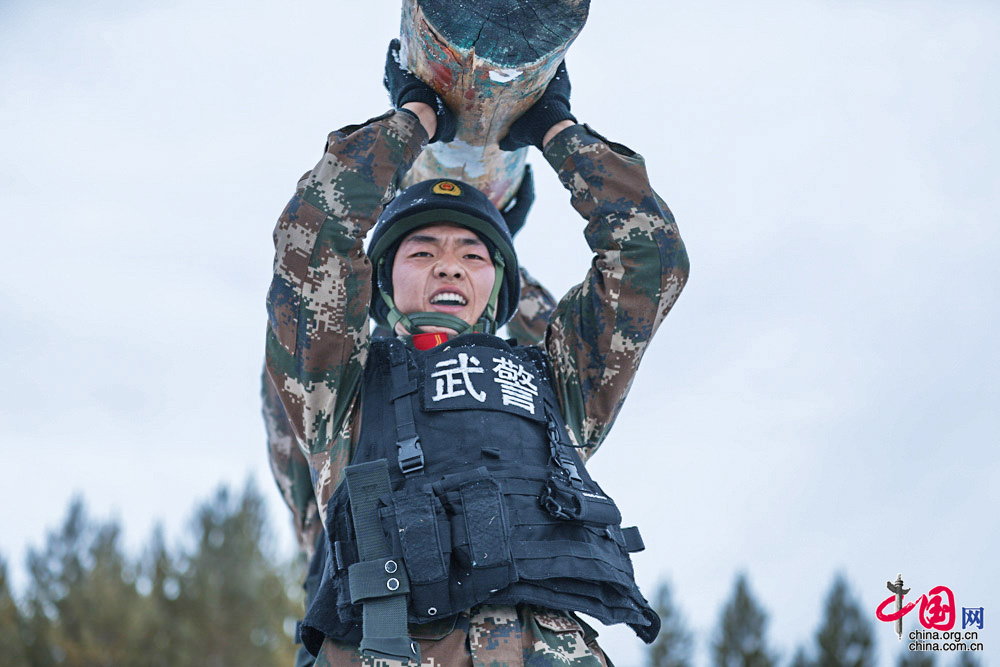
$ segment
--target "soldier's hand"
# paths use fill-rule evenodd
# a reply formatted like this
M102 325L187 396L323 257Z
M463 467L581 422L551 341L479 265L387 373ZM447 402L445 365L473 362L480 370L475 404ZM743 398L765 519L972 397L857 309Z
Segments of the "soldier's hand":
M575 123L576 119L570 111L570 97L571 87L565 63L562 61L540 99L513 123L507 135L499 141L499 146L502 150L511 151L528 146L543 147L543 140L550 129L556 124L567 120Z
M416 102L426 104L434 111L436 118L436 130L430 140L430 144L437 141L448 142L454 139L457 123L455 117L434 90L407 69L400 58L400 40L392 39L387 54L383 81L394 107L398 109L409 103Z

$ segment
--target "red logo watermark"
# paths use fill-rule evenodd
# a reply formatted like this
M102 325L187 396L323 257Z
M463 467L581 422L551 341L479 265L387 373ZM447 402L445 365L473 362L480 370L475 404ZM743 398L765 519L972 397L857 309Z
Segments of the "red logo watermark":
M894 624L894 629L899 640L903 639L903 617L919 607L918 620L924 630L914 630L908 633L909 651L983 651L978 631L970 628L984 629L984 607L962 607L962 631L956 630L957 610L954 593L948 586L938 585L916 599L904 604L904 598L911 591L903 585L902 575L898 575L895 582L887 582L887 588L893 594L880 603L876 610L876 617L881 621Z
M876 616L880 621L891 622L899 620L915 608L918 602L920 603L919 620L924 629L932 630L951 631L955 625L956 615L954 595L949 587L938 585L916 600L908 603L904 606L897 605L897 610L885 614L885 608L897 600L901 603L906 594L898 593L885 599L876 610Z

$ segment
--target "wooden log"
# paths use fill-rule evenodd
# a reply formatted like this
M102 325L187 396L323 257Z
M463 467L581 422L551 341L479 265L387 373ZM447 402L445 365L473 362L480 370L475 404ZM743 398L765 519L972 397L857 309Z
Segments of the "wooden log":
M528 149L502 152L497 145L515 119L540 97L569 47L584 25L589 9L589 0L403 0L401 27L401 57L409 69L437 91L458 119L455 141L429 145L404 178L403 186L431 178L452 178L470 183L483 191L500 209L509 201L519 186Z

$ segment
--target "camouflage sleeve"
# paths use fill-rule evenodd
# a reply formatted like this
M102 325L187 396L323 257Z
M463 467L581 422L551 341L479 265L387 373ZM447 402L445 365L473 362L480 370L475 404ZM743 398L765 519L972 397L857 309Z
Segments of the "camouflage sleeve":
M322 524L319 518L308 462L299 448L278 394L265 371L262 380L262 415L265 423L270 467L283 500L291 511L293 527L300 549L306 554L307 560L311 559Z
M546 334L546 348L552 360L555 382L567 422L587 459L601 443L618 414L642 356L652 336L676 300L688 277L688 258L671 212L651 189L642 157L625 147L609 142L585 125L575 125L559 133L545 148L544 154L571 195L572 206L586 219L585 237L595 256L585 281L571 289L559 303Z
M324 502L320 489L337 485L332 478L348 460L351 438L344 437L367 355L371 265L363 250L363 240L398 183L428 138L413 113L391 112L358 126L349 126L330 134L322 160L299 181L296 192L279 219L274 232L275 254L273 277L267 299L269 323L266 347L266 369L296 439L310 462L319 501Z
M514 316L507 324L507 331L509 336L517 339L520 344L533 345L542 342L551 315L556 307L556 302L551 293L527 272L522 265L520 269L520 278L521 288L518 309Z

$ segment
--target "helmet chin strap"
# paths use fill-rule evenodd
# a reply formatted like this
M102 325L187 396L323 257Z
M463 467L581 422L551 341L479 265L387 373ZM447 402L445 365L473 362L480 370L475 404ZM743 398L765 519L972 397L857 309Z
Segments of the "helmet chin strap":
M406 331L412 335L426 332L421 328L431 326L448 328L460 335L467 333L484 333L495 334L498 327L495 319L496 307L500 290L503 282L505 262L498 250L494 255L495 279L487 304L482 315L475 324L470 324L461 318L447 313L435 312L418 312L407 315L399 311L392 298L383 289L379 289L380 296L389 309L388 322L391 330L395 332L397 323L401 323Z

